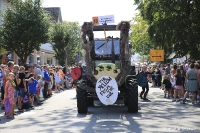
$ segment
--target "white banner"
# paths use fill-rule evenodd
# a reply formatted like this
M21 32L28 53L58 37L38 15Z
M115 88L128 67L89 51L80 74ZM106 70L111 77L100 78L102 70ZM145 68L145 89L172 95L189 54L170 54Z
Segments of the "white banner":
M108 15L106 16L98 16L98 21L99 25L103 25L106 21L106 24L113 23L115 23L114 19L114 15Z
M101 76L103 77L99 78L96 84L96 92L99 99L103 104L107 105L111 105L115 103L118 97L118 86L116 80L114 78L107 76Z
M177 63L177 58L174 58L173 60L173 64Z

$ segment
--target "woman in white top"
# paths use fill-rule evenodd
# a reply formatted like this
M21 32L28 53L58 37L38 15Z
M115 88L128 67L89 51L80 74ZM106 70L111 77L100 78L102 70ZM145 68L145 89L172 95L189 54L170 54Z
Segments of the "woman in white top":
M59 84L61 80L60 77L58 68L56 68L55 75L55 90L57 93L60 89L60 85Z

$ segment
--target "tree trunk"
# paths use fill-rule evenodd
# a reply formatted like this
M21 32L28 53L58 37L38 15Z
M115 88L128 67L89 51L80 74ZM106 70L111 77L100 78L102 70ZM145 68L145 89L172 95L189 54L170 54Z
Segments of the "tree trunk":
M23 57L17 56L19 57L21 61L20 65L22 65L22 66L26 64L27 58L28 57Z
M66 70L68 70L68 55L66 50L65 58L66 56L65 63Z

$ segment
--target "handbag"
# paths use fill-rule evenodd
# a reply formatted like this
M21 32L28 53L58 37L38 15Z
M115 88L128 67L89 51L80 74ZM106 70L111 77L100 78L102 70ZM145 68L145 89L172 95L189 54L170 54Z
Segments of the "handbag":
M11 107L10 103L8 99L6 99L5 104L5 110L6 114L10 112L11 108Z

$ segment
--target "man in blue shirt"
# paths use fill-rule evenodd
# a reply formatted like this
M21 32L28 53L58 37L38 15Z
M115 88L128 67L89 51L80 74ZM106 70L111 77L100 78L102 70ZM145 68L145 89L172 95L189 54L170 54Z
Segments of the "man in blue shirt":
M48 88L50 81L50 77L48 72L48 68L45 64L44 69L44 74L43 72L44 76L44 83L45 81L44 86L43 94L44 98L48 98L48 93L47 95Z

